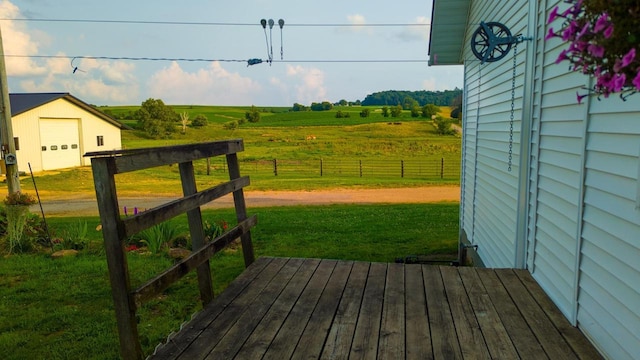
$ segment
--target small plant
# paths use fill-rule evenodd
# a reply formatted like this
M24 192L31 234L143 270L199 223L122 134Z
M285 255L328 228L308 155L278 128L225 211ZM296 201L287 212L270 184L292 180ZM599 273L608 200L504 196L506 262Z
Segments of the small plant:
M140 242L146 245L148 251L154 254L158 254L174 239L180 235L179 229L173 224L169 222L163 222L145 230L139 233Z
M86 221L78 221L70 225L64 230L61 243L60 243L64 249L82 250L86 248L89 243L88 232L88 226Z
M15 252L21 253L31 251L35 243L35 237L27 226L31 217L29 210L29 205L36 203L35 198L29 194L20 192L15 192L8 195L4 200L5 207L6 231L6 251L9 255Z
M234 130L238 128L239 126L239 125L238 121L234 120L229 122L228 122L223 125L224 128L228 130Z
M205 237L210 241L215 239L225 233L228 229L228 223L224 220L219 220L215 222L211 223L205 220L203 224Z

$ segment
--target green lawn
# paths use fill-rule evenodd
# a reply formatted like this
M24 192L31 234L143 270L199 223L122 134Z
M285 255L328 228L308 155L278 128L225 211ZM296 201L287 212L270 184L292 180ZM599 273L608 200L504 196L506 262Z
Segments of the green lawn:
M0 258L0 352L5 359L113 359L118 357L118 342L105 258L100 244L101 233L95 230L98 218L75 218L64 217L48 219L53 232L59 232L67 226L80 220L87 221L90 229L91 247L76 257L54 260L45 254L19 255ZM410 205L347 205L259 208L249 212L258 214L259 223L252 233L256 256L308 257L390 262L399 257L414 254L444 254L454 258L457 248L459 204L441 203ZM139 330L145 354L152 353L154 346L198 310L196 278L191 274L167 290L161 298L148 303L139 311L140 319ZM243 270L243 261L240 251L228 250L212 258L212 272L214 280L214 291L218 293ZM139 285L171 264L168 257L129 253L128 258L133 287ZM224 219L233 224L233 209L203 211L203 218L213 220ZM173 220L175 226L186 228L184 216Z

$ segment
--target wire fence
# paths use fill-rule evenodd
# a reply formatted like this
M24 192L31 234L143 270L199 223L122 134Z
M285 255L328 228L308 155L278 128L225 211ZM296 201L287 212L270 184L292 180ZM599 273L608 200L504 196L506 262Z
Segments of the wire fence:
M246 160L239 162L244 175L271 175L281 177L315 177L332 176L382 178L404 178L432 180L459 180L460 174L460 162L443 158L391 160L385 159L310 159L304 160L282 159L258 160ZM226 164L218 162L209 164L207 171L226 172Z

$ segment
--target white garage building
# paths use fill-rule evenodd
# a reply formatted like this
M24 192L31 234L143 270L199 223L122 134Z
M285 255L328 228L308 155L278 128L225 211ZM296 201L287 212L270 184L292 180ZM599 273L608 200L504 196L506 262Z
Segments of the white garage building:
M17 93L10 95L13 134L16 141L18 167L20 171L29 171L29 163L33 172L90 165L90 159L83 158L83 154L87 152L121 149L121 134L122 124L68 93Z

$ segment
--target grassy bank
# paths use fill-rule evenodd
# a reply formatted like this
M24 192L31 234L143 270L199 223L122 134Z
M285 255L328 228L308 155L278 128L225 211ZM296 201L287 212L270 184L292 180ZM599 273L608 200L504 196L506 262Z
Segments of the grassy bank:
M51 229L61 229L79 220L87 221L90 229L88 236L93 240L89 249L82 252L77 257L54 260L46 255L16 255L0 259L0 352L5 359L45 358L50 359L113 359L119 357L113 308L111 300L106 263L100 243L101 235L95 228L98 218L50 218ZM259 224L252 232L256 256L310 257L389 262L410 254L455 254L458 231L458 204L442 204L409 205L348 205L260 208L250 212L258 214ZM198 310L195 277L191 274L163 294L161 298L150 302L139 312L141 320L139 326L144 351L149 354L158 342ZM227 250L212 259L214 290L217 294L243 270L242 254L236 250ZM133 286L137 286L172 263L167 257L129 253L128 257ZM231 223L234 216L231 209L203 211L204 219L225 219ZM173 221L184 224L186 219L179 217Z

